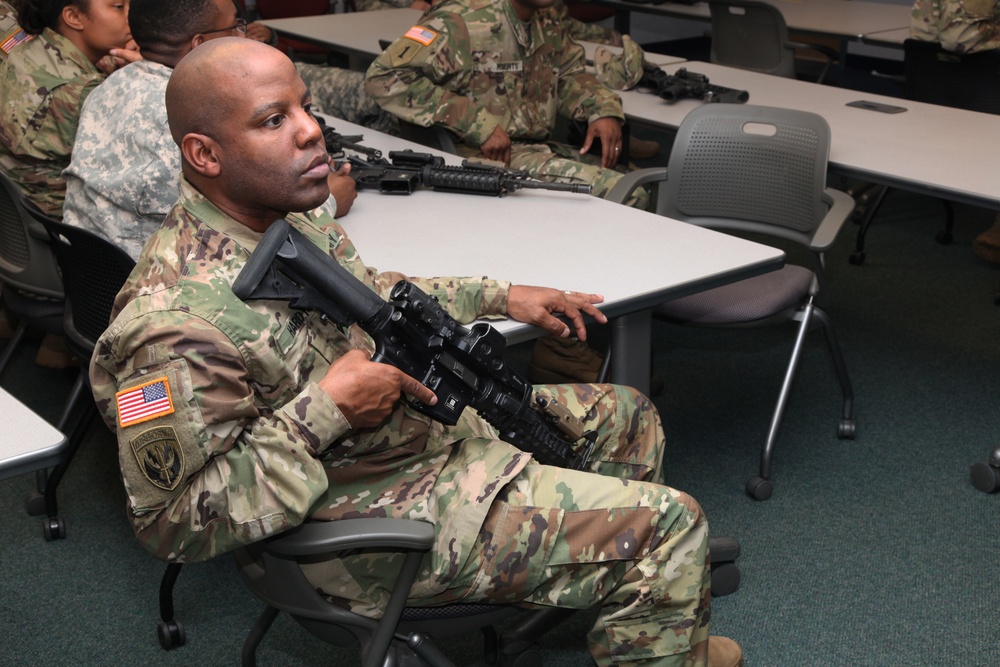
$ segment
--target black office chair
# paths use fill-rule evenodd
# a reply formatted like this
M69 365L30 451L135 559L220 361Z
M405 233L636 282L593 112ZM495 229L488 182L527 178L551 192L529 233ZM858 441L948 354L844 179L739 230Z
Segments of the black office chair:
M993 114L1000 114L1000 51L987 51L969 54L959 54L944 50L939 43L907 38L904 42L904 69L903 96L911 100ZM861 194L865 200L854 252L848 257L851 264L860 265L865 261L865 239L873 220L890 188L883 186L876 186ZM942 200L945 210L945 225L935 236L940 244L950 244L953 238L954 210L951 201ZM1000 291L995 301L1000 302Z
M65 524L59 516L55 491L97 413L89 383L89 363L98 339L109 324L114 299L134 266L134 261L123 251L109 242L86 230L59 222L34 209L29 209L29 213L46 231L64 280L66 294L63 327L68 346L80 361L81 369L66 405L66 422L74 424L69 434L63 459L46 478L39 477L39 489L29 500L29 513L39 513L43 508L47 518L43 526L45 538L49 540L65 537Z
M786 263L783 269L665 303L653 310L657 317L679 324L720 327L745 327L798 320L799 324L792 353L761 453L759 474L750 477L745 491L759 501L769 498L773 490L770 475L773 449L808 331L817 322L822 325L842 390L842 404L837 437L854 438L853 395L845 364L830 321L820 304L825 294L823 254L830 247L855 206L847 194L825 187L830 138L829 126L821 116L807 112L749 105L712 104L693 109L680 125L667 168L639 170L625 176L607 198L623 203L634 188L647 183L657 183L657 212L668 217L711 228L762 234L798 244L810 251L811 268Z
M790 40L788 28L780 9L772 5L755 0L709 0L711 19L711 62L718 64L790 78L797 78L796 49L812 51L820 55L823 63L821 71L817 76L817 83L823 83L832 62L837 62L840 55L825 45L794 42Z

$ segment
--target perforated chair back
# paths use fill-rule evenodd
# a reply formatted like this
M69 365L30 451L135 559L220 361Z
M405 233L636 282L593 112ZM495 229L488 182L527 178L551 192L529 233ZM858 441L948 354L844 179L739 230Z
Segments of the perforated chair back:
M713 0L709 2L711 18L711 62L795 79L795 50L789 47L789 34L785 20L779 9L771 5L754 0Z
M758 222L769 227L781 227L807 236L819 225L830 207L823 197L829 152L830 130L826 120L813 113L777 108L747 105L710 104L695 109L687 116L678 131L669 162L669 177L665 183L665 196L659 197L660 212L667 216L709 226L721 226L724 219Z
M51 248L42 228L33 225L33 219L28 212L28 206L17 186L4 173L0 172L0 282L36 296L52 299L63 299L62 280L58 272Z
M940 43L909 39L904 41L904 97L912 100L994 114L1000 114L1000 51L987 51L969 54L959 54L942 49Z

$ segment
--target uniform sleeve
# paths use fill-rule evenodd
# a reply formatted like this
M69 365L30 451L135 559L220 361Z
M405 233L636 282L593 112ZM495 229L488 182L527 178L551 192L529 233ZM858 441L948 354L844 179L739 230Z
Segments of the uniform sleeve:
M386 272L378 273L369 268L372 280L377 292L385 299L389 299L389 293L394 285L402 279L414 284L437 300L451 316L461 323L466 324L478 319L498 319L506 317L507 300L510 284L506 281L493 280L486 277L444 277L428 278L410 277L394 272Z
M558 94L561 113L575 120L585 120L589 123L604 117L612 117L624 121L624 113L620 98L616 93L602 84L593 73L586 71L585 53L582 47L569 38L567 33L558 31L562 33L554 37L557 51L560 55L559 69L560 73Z
M129 502L129 516L137 537L147 550L163 560L202 561L300 524L329 483L318 456L350 426L329 397L312 382L270 414L258 409L253 393L271 388L252 387L246 363L231 341L208 323L178 312L164 312L129 319L127 309L102 338L91 364L91 378L99 409L118 437L120 467Z
M452 91L468 89L472 74L468 32L461 18L454 14L444 14L427 19L397 40L376 59L366 74L365 91L385 110L408 122L427 127L437 124L445 126L471 146L481 146L499 123L486 109L476 107L468 97Z
M963 53L1000 49L1000 4L994 0L916 0L911 21L911 34L914 38L929 41L939 41L945 50Z
M410 7L412 4L412 0L355 0L356 11L367 11Z

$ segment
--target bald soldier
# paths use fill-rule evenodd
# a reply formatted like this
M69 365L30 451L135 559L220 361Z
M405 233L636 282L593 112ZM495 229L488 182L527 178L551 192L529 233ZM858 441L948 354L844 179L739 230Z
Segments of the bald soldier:
M658 483L664 438L659 417L648 399L629 388L611 385L537 386L536 393L559 401L598 436L588 473L545 466L498 438L495 430L468 410L454 427L432 422L400 401L402 393L432 405L437 400L432 391L392 366L372 362L373 343L358 327L340 328L315 311L291 311L283 301L238 301L230 287L272 221L283 218L381 296L404 276L367 267L339 224L315 209L327 196L328 163L320 129L309 112L309 92L286 55L252 40L225 38L204 43L183 58L173 71L165 93L170 131L183 157L180 199L140 253L138 264L116 300L112 323L97 344L90 371L95 397L108 425L116 430L130 521L143 547L162 559L187 562L208 559L303 523L349 516L418 519L433 524L437 539L408 598L409 605L435 605L459 600L586 608L600 603L603 613L587 639L596 664L741 665L741 651L734 641L713 637L709 647L709 577L706 518L694 499ZM561 335L585 335L584 313L602 322L598 295L516 285L484 277L409 279L435 297L458 320L509 316ZM379 616L396 576L379 557L368 554L310 564L305 573L316 587L366 616ZM138 412L129 405L148 396L152 404Z

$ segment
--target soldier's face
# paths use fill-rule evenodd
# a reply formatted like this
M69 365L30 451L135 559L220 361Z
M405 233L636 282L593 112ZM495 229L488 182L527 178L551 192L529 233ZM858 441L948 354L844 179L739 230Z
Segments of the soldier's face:
M107 54L112 48L123 48L131 38L128 19L129 0L90 0L88 10L77 12L80 28L79 32L84 44L84 50L90 57L96 54L97 58Z
M308 91L291 62L277 50L269 50L247 61L244 66L226 74L225 89L218 94L226 98L219 112L223 117L218 125L221 174L230 201L244 208L248 214L259 217L311 210L324 202L330 195L327 180L330 173L327 154L321 131L309 111L310 99Z
M235 4L230 0L214 0L214 10L212 14L212 20L206 25L200 27L201 42L222 37L243 37L244 33L239 32L236 27L238 13Z

